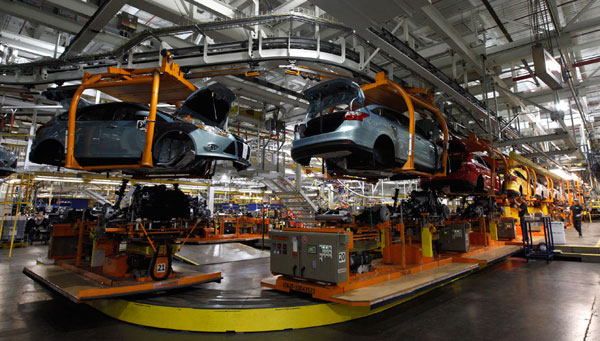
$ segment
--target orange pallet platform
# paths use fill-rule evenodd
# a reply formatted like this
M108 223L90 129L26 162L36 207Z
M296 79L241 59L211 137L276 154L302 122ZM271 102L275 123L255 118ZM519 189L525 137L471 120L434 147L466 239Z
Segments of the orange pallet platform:
M106 286L81 274L68 269L59 265L35 265L22 269L25 274L35 280L44 284L50 288L76 303L98 299L119 297L143 293L176 289L195 285L208 282L220 281L222 278L220 272L207 274L201 274L197 272L189 271L182 269L176 269L177 277L167 279L160 281L138 282L133 280L127 281L113 282L113 286Z

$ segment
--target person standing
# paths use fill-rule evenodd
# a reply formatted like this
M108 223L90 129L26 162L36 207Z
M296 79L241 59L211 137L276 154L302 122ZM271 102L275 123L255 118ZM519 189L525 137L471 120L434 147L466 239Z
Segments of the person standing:
M583 208L580 204L578 200L575 200L573 205L570 208L572 221L575 228L579 234L579 237L582 238L582 218Z
M515 198L515 203L517 204L517 208L520 220L521 229L524 242L528 242L528 236L529 238L527 227L526 229L525 217L528 213L528 207L526 202L523 197L524 196L518 196L516 197Z

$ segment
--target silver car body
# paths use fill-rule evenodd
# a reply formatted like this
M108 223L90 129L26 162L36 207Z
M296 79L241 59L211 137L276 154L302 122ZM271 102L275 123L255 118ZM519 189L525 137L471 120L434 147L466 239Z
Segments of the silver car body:
M235 135L224 131L221 124L227 117L220 112L218 122L198 126L185 122L163 113L157 112L154 137L153 153L155 168L126 170L133 173L162 174L188 174L205 175L212 160L230 160L238 170L249 168L250 149L247 143ZM136 103L114 102L80 108L77 114L74 155L79 164L83 166L124 165L137 163L141 158L145 144L145 129L149 112L148 107ZM31 149L30 160L37 163L44 163L58 166L64 163L68 114L63 113L38 129ZM213 104L209 107L229 112L229 98L226 98L228 105L221 103L220 107ZM186 107L186 113L202 120L202 116ZM196 91L188 100L198 95ZM198 91L210 91L205 88ZM218 95L210 97L219 99Z
M307 116L307 122L297 127L292 147L292 157L301 164L307 165L311 157L318 157L328 160L330 165L335 164L337 170L345 174L369 177L383 177L394 175L390 168L400 166L407 160L409 139L408 118L404 113L398 113L380 105L370 105L356 109L349 107L362 104L364 97L359 86L344 79L338 79L327 82L338 82L334 88L328 89L330 94L321 94L316 101L316 96L323 84L308 90L307 96L311 102ZM417 129L415 139L415 169L429 172L439 169L442 149L433 142L438 138L432 121L427 119L416 122ZM393 162L388 163L389 169L384 169L368 164L368 158L375 151L378 141L386 141L385 148L393 148ZM357 115L363 115L362 120L346 119L347 111L337 111L316 117L320 111L349 102L348 108ZM361 158L366 159L364 162L356 161ZM429 132L430 138L425 137Z

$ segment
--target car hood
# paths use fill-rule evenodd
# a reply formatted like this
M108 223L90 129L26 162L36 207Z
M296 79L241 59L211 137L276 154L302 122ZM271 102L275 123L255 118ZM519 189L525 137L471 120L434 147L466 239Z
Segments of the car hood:
M364 105L365 96L359 85L351 80L343 78L339 78L324 82L304 91L305 98L309 101L309 106L307 112L307 119L310 119L316 116L322 110L341 104L348 104L353 100L355 105L360 106Z
M202 120L205 124L218 127L223 128L227 119L231 104L235 98L235 94L226 87L219 83L215 83L206 87L199 89L193 93L185 100L180 108L176 111L176 115L189 115L193 118Z

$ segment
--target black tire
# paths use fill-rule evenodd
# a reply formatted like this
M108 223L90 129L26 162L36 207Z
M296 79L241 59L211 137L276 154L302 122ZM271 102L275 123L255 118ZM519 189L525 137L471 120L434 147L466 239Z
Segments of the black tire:
M164 165L172 165L178 162L184 155L188 151L194 151L194 145L191 139L184 132L178 131L176 132L170 132L160 137L153 148L153 156L155 164Z
M376 169L380 168L389 169L394 167L395 161L395 154L394 147L391 141L386 137L379 137L376 142L373 149L373 167Z
M382 222L386 222L390 220L391 216L391 213L387 205L382 205L379 211L380 219Z

